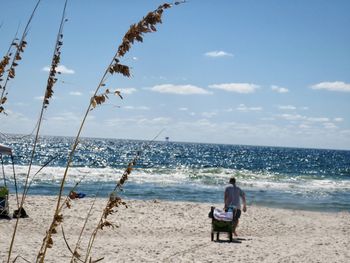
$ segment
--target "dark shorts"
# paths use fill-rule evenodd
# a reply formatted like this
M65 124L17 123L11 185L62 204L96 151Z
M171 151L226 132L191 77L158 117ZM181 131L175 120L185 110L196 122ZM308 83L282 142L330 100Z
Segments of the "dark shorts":
M241 215L241 210L239 209L236 210L235 219L239 219Z
M236 220L240 218L241 214L241 210L240 209L236 209L236 213L234 213L234 219ZM227 209L225 209L225 212L227 212Z

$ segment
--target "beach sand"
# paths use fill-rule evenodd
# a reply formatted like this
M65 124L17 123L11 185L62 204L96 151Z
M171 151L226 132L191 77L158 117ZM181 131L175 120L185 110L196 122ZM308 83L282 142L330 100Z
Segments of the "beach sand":
M220 241L211 242L211 219L207 217L211 206L222 207L222 204L179 202L172 202L156 200L144 201L127 200L128 208L120 208L119 212L110 216L110 221L117 222L120 227L115 229L107 228L99 232L92 253L94 259L104 258L103 262L350 262L350 212L330 213L290 210L252 206L248 206L248 211L242 214L239 226L237 230L239 237L232 242L228 242L227 234L221 234ZM19 255L29 261L34 262L46 230L51 221L56 197L38 196L28 196L25 208L30 217L25 219L21 219L15 243L13 257ZM93 199L84 198L74 200L71 209L64 210L64 221L63 225L68 243L74 248L86 215ZM54 247L47 252L46 262L70 262L70 255L60 230L54 237ZM14 225L16 220L0 220L0 262L5 261ZM92 217L87 227L88 234L92 231L105 204L105 199L97 199ZM80 252L83 256L87 240L90 235L86 234ZM10 201L12 212L15 207L15 201L12 195ZM15 262L26 262L20 258Z

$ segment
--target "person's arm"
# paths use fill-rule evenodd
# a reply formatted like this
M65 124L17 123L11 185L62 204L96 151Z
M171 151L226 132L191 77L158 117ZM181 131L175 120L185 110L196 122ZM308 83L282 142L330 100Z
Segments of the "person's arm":
M246 203L246 199L244 191L242 194L243 208L243 212L246 212L247 210Z
M224 209L228 208L226 206L226 205L228 197L227 189L225 189L224 196Z

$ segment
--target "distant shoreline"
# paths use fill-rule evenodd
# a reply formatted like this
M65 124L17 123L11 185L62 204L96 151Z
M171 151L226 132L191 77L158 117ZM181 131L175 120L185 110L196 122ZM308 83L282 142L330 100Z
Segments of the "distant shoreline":
M350 149L346 148L340 148L336 149L334 148L314 147L292 146L288 146L278 145L274 146L270 145L264 145L242 144L235 144L207 142L202 142L180 141L173 141L170 139L169 141L163 140L155 140L154 142L174 143L193 144L216 145L240 146L245 147L257 147L276 148L299 149L321 150L342 151L350 151ZM150 141L151 139L152 138L146 139L148 138L141 139L119 138L97 137L85 136L87 137L82 136L81 139L85 139L110 140L133 141L137 142L146 141ZM48 137L69 138L74 139L76 135L71 135L67 136L63 135L55 135L45 134L43 135L38 136L41 137ZM5 135L16 136L20 137L27 136L34 136L32 135L21 134L11 133L2 133Z

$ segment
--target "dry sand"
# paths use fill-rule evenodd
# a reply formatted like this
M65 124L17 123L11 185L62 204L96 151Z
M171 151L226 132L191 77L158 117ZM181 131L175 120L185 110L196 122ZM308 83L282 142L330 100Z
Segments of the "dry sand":
M128 209L122 208L117 214L110 216L111 221L119 223L119 228L113 229L105 229L98 234L92 254L94 259L104 257L103 262L350 262L350 216L349 212L330 213L288 210L253 206L249 206L247 213L243 212L238 229L239 239L229 242L226 234L221 234L219 242L210 240L211 220L207 217L211 205L221 208L222 204L210 204L183 202L151 201L140 201L128 200ZM34 262L46 230L51 220L55 201L55 197L39 196L28 196L25 207L30 217L25 219L20 219L19 230L17 234L13 256L20 255L29 261ZM77 239L87 211L92 201L89 197L74 201L72 208L64 211L64 229L69 244L73 247ZM46 262L70 262L70 254L60 232L54 236L54 247L48 251ZM5 262L15 220L0 220L0 262ZM105 199L97 199L92 222L86 227L89 234L92 230L105 203ZM86 237L79 252L83 255L86 242ZM12 196L10 204L16 204ZM25 262L22 258L15 262Z

